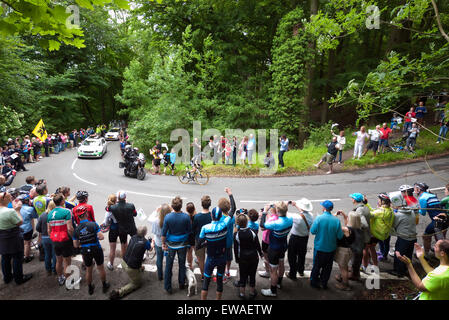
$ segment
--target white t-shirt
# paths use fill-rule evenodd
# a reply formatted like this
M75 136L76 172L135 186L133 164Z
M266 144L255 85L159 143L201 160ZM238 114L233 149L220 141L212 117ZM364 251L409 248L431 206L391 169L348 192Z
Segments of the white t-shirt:
M291 234L298 236L304 237L309 235L309 231L305 222L301 215L298 213L293 213L287 212L287 217L291 217L293 220L293 225L291 230ZM309 228L311 228L313 223L313 217L311 213L304 211L303 213L309 225Z
M379 141L380 136L381 134L382 133L376 130L370 130L368 131L371 137L371 140L374 141Z
M366 133L367 132L363 133L360 131L359 131L355 134L357 134L356 143L359 144L363 145L365 141L365 139L368 139L369 137L370 136Z

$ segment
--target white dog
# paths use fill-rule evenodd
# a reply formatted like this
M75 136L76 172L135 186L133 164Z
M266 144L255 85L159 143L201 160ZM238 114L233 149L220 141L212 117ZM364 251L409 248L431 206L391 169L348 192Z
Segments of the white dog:
M195 290L195 296L197 293L197 281L194 273L187 264L186 267L186 276L188 283L188 292L187 296L191 296L191 288L194 288Z

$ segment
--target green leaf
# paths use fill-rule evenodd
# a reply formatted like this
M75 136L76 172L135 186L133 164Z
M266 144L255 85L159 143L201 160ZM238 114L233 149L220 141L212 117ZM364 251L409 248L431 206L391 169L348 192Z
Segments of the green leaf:
M91 0L75 0L77 4L84 8L88 8L86 9L92 10L94 9L90 1Z
M129 10L130 8L128 0L114 0L114 2L119 8L123 9L127 9Z
M49 47L49 51L59 50L61 44L60 43L60 42L53 40L48 40Z

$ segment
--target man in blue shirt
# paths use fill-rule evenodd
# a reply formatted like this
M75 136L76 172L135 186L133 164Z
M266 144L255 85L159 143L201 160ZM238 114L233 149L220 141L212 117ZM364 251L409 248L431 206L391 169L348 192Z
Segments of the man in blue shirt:
M313 267L311 273L310 282L311 286L318 289L320 288L327 289L327 285L332 269L333 261L337 245L337 241L343 238L343 233L340 220L331 213L334 206L332 202L328 200L320 203L323 208L323 214L317 217L313 223L311 229L311 234L315 235L314 246L314 250Z
M23 223L20 227L23 235L24 243L24 262L27 263L31 261L34 257L34 255L31 255L31 242L33 234L34 224L34 219L38 219L38 216L33 206L31 206L30 200L30 196L27 194L22 194L17 197L18 200L22 202L22 207L20 211L23 219Z
M423 124L423 120L425 115L427 112L427 110L425 106L423 101L421 101L420 100L419 105L415 110L417 122L420 124Z
M287 139L285 135L282 135L280 139L280 151L278 156L279 164L280 167L284 167L283 157L284 153L288 151L289 140Z
M288 205L281 201L275 203L274 208L279 219L269 222L265 222L268 210L273 207L269 204L264 207L264 211L261 218L260 227L264 230L270 230L269 238L268 257L268 261L270 265L270 269L271 287L268 289L262 289L261 291L262 295L275 297L277 294L277 289L281 288L282 280L284 273L284 263L285 253L288 247L287 240L288 235L293 225L293 219L287 216Z
M232 194L232 190L226 186L225 191L229 195L229 200L225 198L220 198L218 202L218 207L222 210L223 214L222 220L228 217L231 218L228 224L228 230L226 242L226 272L223 281L225 284L230 278L230 268L233 257L232 258L233 235L233 230L235 223L235 219L234 215L236 208L235 202Z
M168 252L166 263L164 286L165 290L170 294L172 293L172 286L171 284L173 264L176 253L178 255L179 271L178 276L179 286L181 290L185 288L186 272L186 264L185 266L187 249L190 246L188 241L189 235L192 231L191 219L188 214L182 212L182 199L179 197L175 197L172 201L171 206L175 212L170 213L165 217L162 229L162 235L161 237L163 250Z
M419 213L423 216L425 216L427 212L431 219L431 223L425 228L424 234L430 236L423 236L423 242L425 254L425 257L429 257L431 245L432 235L436 232L435 227L435 222L434 218L441 213L445 211L441 209L441 203L435 194L427 192L428 186L424 183L415 183L414 188L416 193L420 208ZM430 208L432 210L426 210Z

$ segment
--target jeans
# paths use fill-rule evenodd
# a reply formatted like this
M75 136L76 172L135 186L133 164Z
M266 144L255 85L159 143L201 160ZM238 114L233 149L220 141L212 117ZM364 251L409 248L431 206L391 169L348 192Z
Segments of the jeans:
M16 283L20 283L23 278L23 263L24 253L23 251L13 254L3 254L1 259L3 278L6 283L14 279ZM12 266L11 264L12 261Z
M409 129L412 128L412 122L405 122L404 125L404 130L402 131L407 132L408 132Z
M342 160L342 156L343 150L339 150L338 153L338 162L341 162Z
M317 286L321 283L325 287L326 287L331 274L335 252L336 251L330 252L325 252L314 250L313 266L310 278L311 284Z
M167 257L166 258L166 264L165 273L164 286L165 290L171 290L172 286L171 284L172 276L172 271L174 259L176 254L178 255L179 272L178 273L178 281L181 286L185 285L186 273L186 257L187 249L185 246L184 248L176 249L169 248Z
M232 156L232 160L234 167L236 164L236 160L237 154L236 150L234 150Z
M285 151L282 151L282 149L279 153L278 158L279 162L279 166L282 167L284 167L284 163L283 158Z
M387 258L389 253L390 247L390 241L391 237L389 237L383 241L380 241L379 244L380 251L383 257L386 258Z
M290 268L290 277L296 278L296 272L304 273L305 265L305 259L307 251L308 236L303 237L294 235L291 235L289 240L288 247L288 260Z
M399 237L398 236L395 246L395 251L399 251L400 254L406 256L410 259L412 259L414 248L414 244L417 240L406 240ZM402 275L405 275L407 270L407 266L396 257L396 255L395 254L394 259L393 270Z
M156 249L156 258L157 258L156 262L158 278L160 280L164 279L163 278L163 265L164 251L161 249L163 248L156 245L155 247Z
M45 260L44 258L45 264L45 268L48 272L55 271L56 269L56 259L53 241L50 238L46 237L42 237L42 244L44 249L45 255Z
M444 138L446 137L447 133L449 128L445 125L444 125L442 126L441 127L439 133L438 140L437 140L438 142Z
M61 142L59 144L59 149L62 151L64 151L65 147L65 144Z

